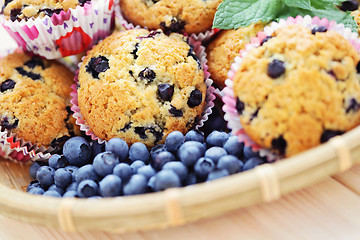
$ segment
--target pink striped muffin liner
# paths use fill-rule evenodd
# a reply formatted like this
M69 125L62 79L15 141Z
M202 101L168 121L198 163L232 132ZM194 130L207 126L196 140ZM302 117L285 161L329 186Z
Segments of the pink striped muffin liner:
M190 37L188 42L194 47L194 51L199 58L203 68L204 72L204 80L207 87L206 98L206 104L203 112L202 117L195 127L195 129L202 127L207 120L209 116L212 112L212 108L215 106L213 101L217 98L214 94L215 89L212 85L213 81L210 77L210 73L206 70L208 69L205 48L201 43L201 42L194 39ZM99 138L98 138L86 123L84 119L80 109L78 105L78 95L77 91L78 75L78 70L75 76L75 80L74 78L75 83L72 87L73 91L71 93L71 97L72 97L71 101L72 105L71 109L74 113L73 116L76 120L76 124L80 126L80 130L84 132L88 136L90 136L92 140L97 140L100 144L105 141ZM80 63L79 66L80 67L82 63Z
M343 24L338 24L334 21L330 21L325 18L321 19L317 17L304 16L306 17L298 16L294 18L290 17L287 19L281 19L278 23L274 22L270 25L264 28L264 30L258 33L256 38L251 39L250 43L245 46L244 50L240 50L240 55L235 58L235 61L232 65L228 74L228 78L226 81L226 87L222 90L224 104L223 108L224 114L225 112L224 118L228 123L228 128L232 129L232 134L237 135L240 141L244 142L245 146L249 146L255 151L259 152L260 156L267 157L270 162L281 157L274 154L268 149L263 148L257 144L247 136L240 122L240 117L236 109L236 98L234 97L233 86L233 79L236 72L239 68L244 57L250 51L258 47L266 36L271 36L276 29L289 25L299 24L311 29L317 26L324 26L329 30L334 31L340 34L352 44L356 50L356 51L360 53L360 41L356 32L352 32L350 28L346 28Z
M8 20L4 16L0 16L0 21L3 26L23 50L29 52L39 55L48 59L56 59L67 56L78 54L87 50L99 40L104 38L111 33L112 28L114 24L114 9L116 4L118 4L118 0L94 0L90 2L86 2L83 6L78 6L74 9L70 9L59 13L55 13L51 16L32 18L27 20L15 21Z

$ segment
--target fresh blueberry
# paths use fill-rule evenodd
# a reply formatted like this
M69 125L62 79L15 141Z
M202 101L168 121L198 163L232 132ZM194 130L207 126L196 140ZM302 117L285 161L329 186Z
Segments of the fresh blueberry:
M133 162L130 166L130 167L132 170L133 174L136 174L137 170L142 167L146 165L145 164L144 162L140 160L137 160Z
M80 137L73 137L66 141L63 147L63 154L70 164L76 166L82 166L89 163L90 162L91 154L91 148L89 144L84 138Z
M285 66L284 62L280 60L276 59L275 59L270 63L269 63L267 71L269 77L270 77L274 79L279 77L284 74L286 69Z
M129 148L127 144L123 139L117 138L111 138L106 144L105 150L113 153L118 156L120 162L126 160L126 159L128 156L129 152Z
M205 157L208 158L212 159L215 164L217 164L219 159L223 156L227 155L227 153L225 149L220 147L212 147L205 151Z
M174 87L167 83L163 83L165 84L160 84L158 87L158 93L161 99L165 101L171 101L174 91Z
M243 167L243 171L245 171L256 167L257 166L262 164L266 162L262 159L258 157L253 157L251 158L245 162L244 166Z
M197 159L199 160L195 163L194 170L197 177L202 180L205 180L210 172L214 170L215 166L214 162L209 158L201 157L203 158Z
M85 180L90 180L97 181L98 179L98 175L96 174L94 166L90 164L88 164L84 166L78 169L78 170L75 174L75 179L77 183L79 183Z
M192 130L187 133L186 133L185 137L185 141L196 141L202 143L204 142L204 134L201 132L196 130Z
M75 179L75 176L79 168L75 166L67 166L64 168L67 172L68 170L72 175L72 180L74 183Z
M193 185L197 183L198 182L197 179L196 174L194 172L190 172L187 177L185 183L186 186Z
M151 149L150 153L152 161L153 160L155 159L157 155L161 152L166 151L166 147L165 144L160 144L155 146Z
M140 160L144 162L144 163L148 163L149 161L149 156L150 158L149 152L144 144L140 142L136 142L130 147L129 154L129 158L131 161Z
M125 182L129 180L133 173L132 169L128 164L124 163L119 163L119 164L115 166L113 170L113 174L116 175L121 178L122 181Z
M178 157L182 163L186 165L188 167L192 167L198 159L202 157L203 155L201 151L198 147L194 146L187 146L185 147L180 147L179 151L178 152Z
M225 143L223 147L227 152L229 154L237 157L240 158L243 156L244 143L238 141L238 137L236 136L230 136L228 140Z
M113 173L113 170L115 166L119 163L119 159L118 158L114 153L110 152L106 152L98 154L96 157L95 157L93 162L93 166L95 170L96 174L103 177L109 174Z
M52 185L48 188L48 191L56 191L61 195L63 195L65 191L63 188L59 187L54 184Z
M200 90L196 89L192 91L189 98L187 103L190 108L193 108L201 104L202 100L202 94Z
M30 194L41 195L45 193L45 192L42 188L38 187L35 187L31 189L27 192Z
M66 167L68 164L68 163L67 159L63 156L56 154L55 154L51 156L48 161L50 167L54 168L55 170L57 169Z
M359 74L360 72L360 61L359 61L356 66L357 73Z
M215 170L209 173L209 174L206 181L209 181L221 178L227 176L229 176L229 174L227 170L223 169L219 169Z
M55 170L52 168L48 166L42 166L37 170L36 174L36 178L39 182L42 188L46 189L52 185L53 183L54 185L54 178Z
M21 20L18 16L20 15L22 11L21 12L21 8L14 8L16 9L12 9L10 13L10 20L13 22L17 20L19 21Z
M214 131L206 138L206 144L207 142L208 146L214 146L223 147L224 143L228 140L229 136L226 132Z
M27 185L26 192L29 192L32 188L37 187L41 188L41 186L39 182L37 181L39 180L34 180L33 182L32 180L28 186Z
M51 190L49 190L45 192L44 191L43 196L57 197L61 197L61 196L57 191Z
M258 152L254 152L251 147L245 146L243 150L243 152L245 159L249 159L255 157L259 157L259 153Z
M10 79L9 79L5 80L5 81L1 83L0 90L2 92L6 92L4 91L10 90L14 88L16 84L16 82Z
M63 198L72 197L78 197L78 194L76 190L72 190L65 192L63 196Z
M167 162L174 161L176 160L175 156L171 153L167 151L162 151L164 152L160 152L151 163L154 168L154 169L158 170L162 169L163 165L167 163Z
M317 32L327 32L327 28L323 26L315 26L311 31L312 34L315 34Z
M156 174L155 177L155 184L154 182L155 191L161 191L170 188L177 187L181 187L181 182L179 176L174 172L170 170L162 170Z
M132 195L145 193L147 190L147 182L146 178L142 175L138 174L135 174L130 178L129 182L124 185L123 191L124 195Z
M163 167L162 169L165 170L171 170L175 172L178 176L180 178L181 182L185 181L188 175L188 170L186 166L181 162L177 161L170 161L172 162L167 162Z
M147 166L143 166L139 168L138 167L137 174L139 174L145 176L148 181L152 176L154 176L156 172L155 171L150 165L145 165Z
M99 79L99 74L102 72L104 72L109 69L109 61L106 57L102 56L98 56L100 57L95 57L91 58L91 59L86 67L86 71L92 74L93 78Z
M99 184L99 191L101 196L106 197L111 197L120 196L122 192L122 183L121 179L118 176L111 174L109 175L108 175L101 180Z
M24 63L24 65L32 69L33 69L38 66L42 68L42 69L46 69L45 68L44 62L41 59L37 58L33 58L28 61Z
M59 187L64 189L69 185L72 183L72 174L68 171L62 168L55 170L54 180L55 184L55 185Z
M98 194L98 187L97 183L92 180L87 179L79 183L77 190L79 197L86 198L94 196Z
M155 192L155 181L156 177L155 175L151 177L148 181L147 185L149 190L153 192L154 190Z
M173 131L167 136L165 141L166 149L172 152L176 152L181 145L183 144L185 139L183 134L179 131Z
M35 162L30 166L29 171L30 175L32 179L35 179L36 178L36 174L37 170L42 166L37 162Z
M192 146L198 148L200 150L202 157L205 153L206 149L206 145L205 143L201 143L196 141L186 141L188 142L184 142L181 146L178 151L178 155L179 153L179 151L184 149L190 146Z
M66 188L66 192L71 191L77 191L78 183L79 182L73 182Z
M358 9L359 7L359 3L355 0L346 0L348 1L343 1L340 6L340 9L343 11L354 11Z
M105 143L101 143L103 144L98 143L98 141L92 141L91 143L90 141L91 153L91 159L95 158L98 154L104 152L105 150Z
M40 74L32 73L34 72L24 70L24 68L22 67L18 67L14 69L21 75L25 77L27 77L35 81L35 80L39 80L41 79L41 75Z
M227 170L229 174L233 174L242 171L243 163L236 157L232 155L227 155L222 157L221 157L218 162L217 167L219 169L223 169Z

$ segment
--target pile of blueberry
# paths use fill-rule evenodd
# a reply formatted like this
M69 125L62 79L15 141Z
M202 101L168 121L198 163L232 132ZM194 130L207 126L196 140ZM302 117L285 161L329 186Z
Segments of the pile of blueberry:
M213 180L250 169L265 162L259 155L238 141L237 137L224 132L214 131L205 138L202 132L193 130L184 135L178 131L174 131L167 136L165 143L154 147L149 152L145 145L139 142L135 143L129 148L125 141L116 137L103 144L93 141L89 143L83 137L72 137L64 143L62 155L56 154L52 155L48 162L34 162L30 168L30 175L34 180L27 186L27 193L59 197L79 197L83 198L98 197L109 197L138 194L161 191L169 188L180 187Z

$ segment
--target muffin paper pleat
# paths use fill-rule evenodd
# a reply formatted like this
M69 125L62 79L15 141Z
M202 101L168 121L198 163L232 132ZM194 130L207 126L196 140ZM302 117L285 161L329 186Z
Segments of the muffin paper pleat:
M67 11L62 11L58 14L54 13L50 18L49 16L32 18L27 20L15 21L8 20L3 16L0 17L0 21L4 27L8 32L24 50L39 55L48 59L57 59L63 57L81 53L88 49L99 40L104 38L110 34L114 19L114 9L119 0L101 0L97 1L86 2L83 6L78 6L74 9L70 9Z
M234 96L233 85L233 79L236 72L240 66L245 55L253 49L258 47L262 41L267 36L271 36L276 29L289 25L296 24L300 24L310 29L316 26L324 26L329 30L337 32L350 42L357 52L360 52L360 41L357 33L352 32L350 28L346 28L343 24L338 24L334 21L329 21L325 18L321 19L318 17L311 18L310 16L297 16L296 18L290 17L287 19L281 19L278 23L274 22L270 25L264 28L264 30L258 33L256 37L251 39L251 42L245 46L245 49L240 51L240 55L236 57L234 62L231 67L230 71L228 73L228 78L225 82L226 86L222 91L223 98L222 99L224 103L223 110L225 114L224 118L228 123L228 128L232 129L232 134L237 135L240 141L244 142L245 146L251 147L255 151L259 152L260 156L267 157L269 161L273 161L281 157L273 153L268 149L264 149L249 138L243 128L240 122L240 116L236 109L236 100Z

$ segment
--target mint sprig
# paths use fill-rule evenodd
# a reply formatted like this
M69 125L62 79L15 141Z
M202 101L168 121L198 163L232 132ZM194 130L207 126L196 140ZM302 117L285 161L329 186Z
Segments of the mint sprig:
M258 21L266 22L299 15L303 16L307 15L314 16L318 16L321 18L326 18L330 20L334 20L338 23L342 23L347 27L351 28L356 33L358 26L353 17L349 12L344 12L335 6L340 4L343 0L261 0L223 0L223 2L219 5L218 10L215 15L213 26L216 28L225 29L236 29L240 27L245 27L253 23L260 22Z

